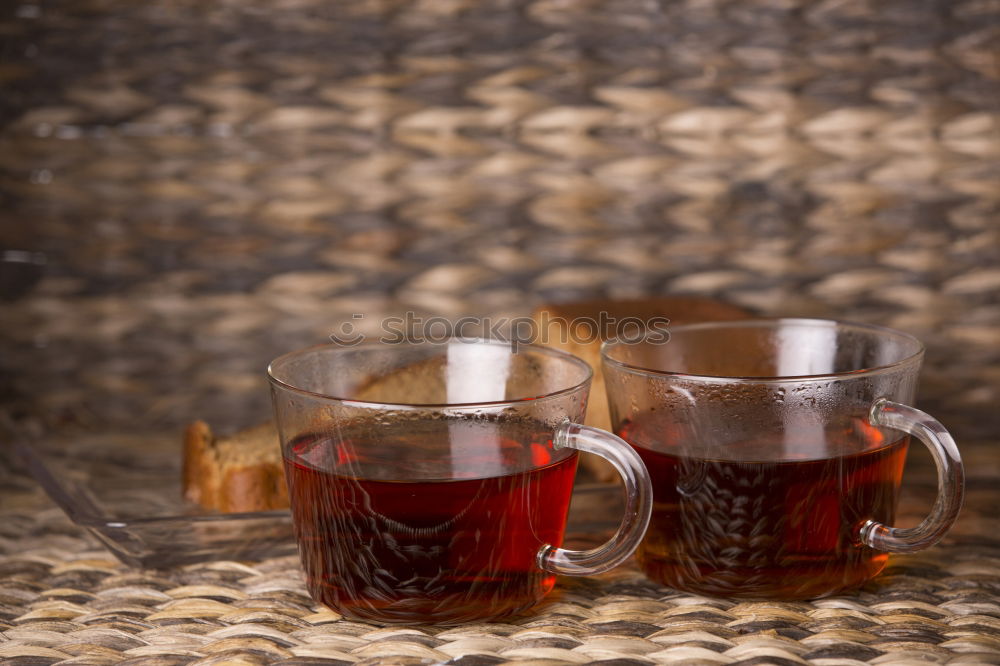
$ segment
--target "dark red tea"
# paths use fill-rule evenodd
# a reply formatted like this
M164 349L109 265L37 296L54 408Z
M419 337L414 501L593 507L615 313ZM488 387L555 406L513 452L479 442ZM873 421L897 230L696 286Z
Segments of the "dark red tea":
M684 442L671 434L677 430L660 420L625 422L619 434L631 443L646 464L653 483L654 505L650 527L636 554L640 566L650 578L677 589L728 597L803 599L825 596L863 583L884 568L888 555L858 543L858 530L868 519L892 523L909 437L886 443L878 430L858 420L844 430L821 433L817 439L792 446L783 441L742 441L714 447L695 458L686 454ZM794 451L807 451L796 459Z
M312 597L348 615L364 619L449 623L513 614L534 604L554 586L554 576L539 569L535 558L543 544L561 545L576 467L577 454L572 450L553 451L550 430L539 424L452 419L448 420L367 424L325 435L303 434L286 447L285 467L302 559Z

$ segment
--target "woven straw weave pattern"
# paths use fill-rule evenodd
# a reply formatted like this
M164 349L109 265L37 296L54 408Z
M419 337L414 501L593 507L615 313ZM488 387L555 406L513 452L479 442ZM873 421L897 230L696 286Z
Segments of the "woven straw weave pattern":
M349 621L309 599L295 556L247 562L219 561L166 570L128 570L76 529L56 509L39 510L38 492L29 482L12 479L1 488L8 500L0 516L0 660L13 664L340 664L657 664L757 664L839 666L866 664L994 664L1000 662L1000 543L996 539L996 456L972 455L969 501L962 521L945 543L917 555L893 558L884 574L857 593L810 602L739 602L681 594L649 582L630 565L591 579L562 578L550 598L532 612L506 622L452 627L419 626L387 627ZM934 491L922 473L908 477L903 521L922 515ZM989 448L972 446L967 451L985 453Z
M565 664L569 663L674 664L812 664L818 666L856 666L860 664L993 664L1000 661L1000 525L997 514L999 468L994 440L964 440L963 453L969 474L966 506L960 521L942 544L916 555L892 557L885 572L858 592L810 602L742 602L679 593L648 581L629 563L608 574L586 579L561 578L547 601L523 615L503 622L443 627L430 625L386 627L350 621L310 600L295 556L243 561L220 560L166 569L131 569L113 559L94 538L71 525L0 447L0 661L18 666L127 663L139 665L240 663L247 664ZM898 522L912 524L927 514L934 494L933 474L926 459L916 455L908 466ZM572 547L595 546L602 534L571 535Z

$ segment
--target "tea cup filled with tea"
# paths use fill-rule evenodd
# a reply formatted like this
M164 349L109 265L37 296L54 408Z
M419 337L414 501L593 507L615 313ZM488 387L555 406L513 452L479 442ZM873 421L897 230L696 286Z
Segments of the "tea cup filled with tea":
M350 618L387 622L451 624L500 618L531 608L553 588L556 574L587 575L609 570L631 555L647 526L651 509L650 481L640 457L623 441L609 433L582 425L592 372L586 362L549 348L454 338L444 342L421 341L313 347L278 357L268 368L287 481L294 528L309 591L314 599ZM623 477L625 492L625 514L617 532L604 545L584 552L562 548L579 450L605 457Z
M650 525L635 555L647 577L679 590L725 597L788 599L819 598L860 586L883 570L889 554L916 551L935 544L954 523L963 501L964 472L956 443L940 423L912 406L924 349L919 340L905 333L877 326L811 319L765 319L685 325L650 333L640 340L607 342L601 352L613 427L643 458L653 482L654 507ZM938 497L929 516L915 528L893 528L905 458L912 437L924 443L933 455L938 471Z

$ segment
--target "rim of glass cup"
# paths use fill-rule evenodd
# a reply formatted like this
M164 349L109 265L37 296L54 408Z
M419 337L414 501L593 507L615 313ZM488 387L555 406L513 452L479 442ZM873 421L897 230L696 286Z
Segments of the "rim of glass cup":
M370 341L347 347L334 343L323 343L288 352L273 359L267 366L267 375L271 384L303 396L351 405L389 407L400 410L411 409L415 410L493 407L499 407L555 399L580 390L591 382L594 372L587 362L563 351L532 343L518 343L512 354L517 354L524 349L567 362L583 370L583 378L570 386L538 395L528 395L515 399L492 401L432 403L403 403L362 400L331 395L297 387L276 377L273 371L275 366L286 359L325 349L338 350L345 352L384 350L392 348L435 347L446 347L452 343L511 347L511 342L486 338L468 338L455 336L440 341L434 340L413 339L393 344Z
M752 318L752 319L685 324L664 329L667 334L683 331L728 328L776 328L783 325L851 329L891 336L914 344L915 351L899 360L883 365L831 373L770 376L740 376L708 375L652 369L618 360L609 355L612 348L645 342L651 336L663 336L664 330L648 331L639 339L632 342L617 338L606 341L601 345L600 353L602 360L619 369L640 375L683 378L695 381L738 383L771 383L853 379L888 372L903 366L919 362L925 352L925 345L913 335L888 327L872 324L816 318Z

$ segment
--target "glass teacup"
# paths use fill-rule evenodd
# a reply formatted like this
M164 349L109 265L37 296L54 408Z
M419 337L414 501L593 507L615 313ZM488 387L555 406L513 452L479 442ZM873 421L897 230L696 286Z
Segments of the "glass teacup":
M532 606L553 588L556 574L587 575L613 568L632 553L647 525L650 512L650 483L641 460L625 442L606 432L578 424L583 419L591 376L590 367L578 358L542 347L456 339L445 343L368 344L351 347L328 345L293 352L271 362L269 370L296 535L309 589L315 599L350 617L376 621L450 623L501 618ZM625 481L626 513L618 531L605 545L586 551L561 549L579 449L608 459Z

